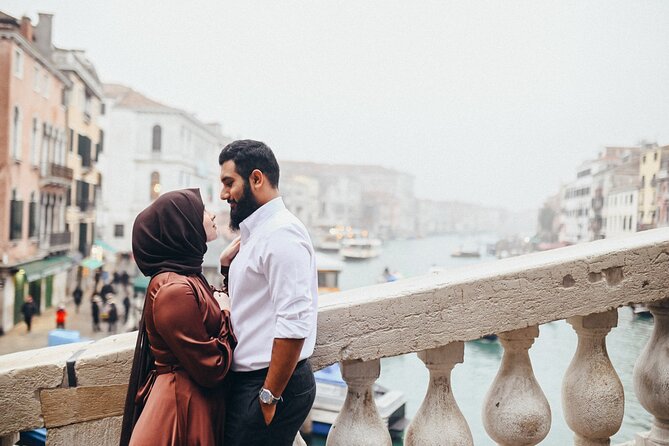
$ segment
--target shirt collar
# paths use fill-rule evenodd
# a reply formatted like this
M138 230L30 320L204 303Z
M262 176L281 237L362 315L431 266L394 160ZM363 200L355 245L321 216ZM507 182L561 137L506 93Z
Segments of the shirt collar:
M250 237L253 231L265 222L265 221L278 212L286 208L285 207L282 197L278 197L271 200L260 207L242 222L240 224L240 230L241 240L244 241Z

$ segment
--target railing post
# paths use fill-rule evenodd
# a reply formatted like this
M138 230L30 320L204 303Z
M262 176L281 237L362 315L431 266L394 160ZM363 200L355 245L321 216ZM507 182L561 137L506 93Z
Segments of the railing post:
M654 417L653 424L649 433L639 435L636 442L637 446L652 446L669 445L669 299L657 303L647 304L654 318L654 326L652 334L646 346L639 357L635 365L633 377L636 396L643 407Z
M423 351L418 353L418 357L424 362L430 373L430 381L425 398L419 410L413 419L406 433L405 446L474 446L471 431L454 398L451 389L451 371L457 363L462 363L464 358L464 342L453 342L442 347Z
M391 446L392 442L388 429L379 414L374 401L372 386L380 374L380 359L365 361L345 361L341 363L342 376L348 387L346 399L341 410L332 426L326 441L326 446Z
M574 317L567 319L578 335L578 344L576 352L564 376L562 387L562 403L565 420L574 433L574 446L584 446L609 445L611 436L618 431L622 423L624 412L624 392L622 384L609 358L606 347L606 336L611 329L617 326L617 309L601 313Z
M15 433L13 434L9 434L4 436L0 436L0 446L11 446L15 445L15 443L19 441L20 435L19 433Z
M488 435L501 446L534 446L544 439L550 430L551 418L550 406L534 375L528 352L539 332L538 325L522 329L509 331L498 335L504 349L504 353L500 368L484 400L483 413L483 422Z

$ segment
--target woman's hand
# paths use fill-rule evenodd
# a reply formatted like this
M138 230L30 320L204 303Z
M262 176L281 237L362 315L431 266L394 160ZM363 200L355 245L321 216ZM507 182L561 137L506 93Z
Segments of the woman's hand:
M221 266L225 267L229 267L232 261L235 257L239 251L241 238L242 237L238 236L224 249L220 256L220 262Z

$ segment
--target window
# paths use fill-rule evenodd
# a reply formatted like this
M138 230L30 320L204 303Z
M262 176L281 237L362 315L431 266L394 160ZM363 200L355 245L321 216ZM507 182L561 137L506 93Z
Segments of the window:
M31 195L31 200L29 204L29 232L28 237L35 237L37 234L37 203L35 200L35 195L34 191Z
M14 52L14 75L22 80L23 76L23 54L21 50L17 48Z
M44 97L47 98L49 97L50 89L50 79L48 71L44 71L43 78L43 82L44 82L43 86L43 90L42 92Z
M645 186L645 176L642 176L641 179L641 186L639 187L644 188Z
M40 89L41 79L39 66L35 66L33 69L33 89L34 91L39 93Z
M106 105L105 103L101 103L100 106L100 115L105 115L106 113Z
M160 174L157 172L152 172L151 177L150 197L151 201L152 201L156 199L160 196L161 189L160 178Z
M92 165L91 142L90 138L80 134L78 136L78 152L81 157L82 161L82 167L91 167Z
M20 160L21 150L21 139L22 121L20 109L16 105L13 109L12 122L12 136L11 145L12 151L11 151L13 159Z
M17 193L15 188L12 192L12 198L10 202L10 240L16 240L21 239L22 235L23 209L23 201L17 199Z
M162 131L161 126L157 125L154 125L152 131L152 151L155 152L159 152L161 151L161 147Z
M33 165L38 165L38 154L37 147L39 146L38 142L39 136L39 124L37 118L33 118L32 122L31 141L31 161Z
M125 237L124 236L124 225L122 224L115 224L114 227L114 237L119 238Z
M658 151L654 152L654 161L657 161L658 156L658 152L656 152Z

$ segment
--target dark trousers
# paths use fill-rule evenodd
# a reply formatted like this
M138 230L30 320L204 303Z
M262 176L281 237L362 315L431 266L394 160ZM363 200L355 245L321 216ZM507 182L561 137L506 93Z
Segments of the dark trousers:
M231 372L231 385L226 405L225 446L291 446L300 427L306 418L313 404L316 393L316 386L313 373L307 359L299 362L282 396L283 400L278 402L275 415L271 423L266 426L260 406L258 395L265 381L267 369L250 372Z

